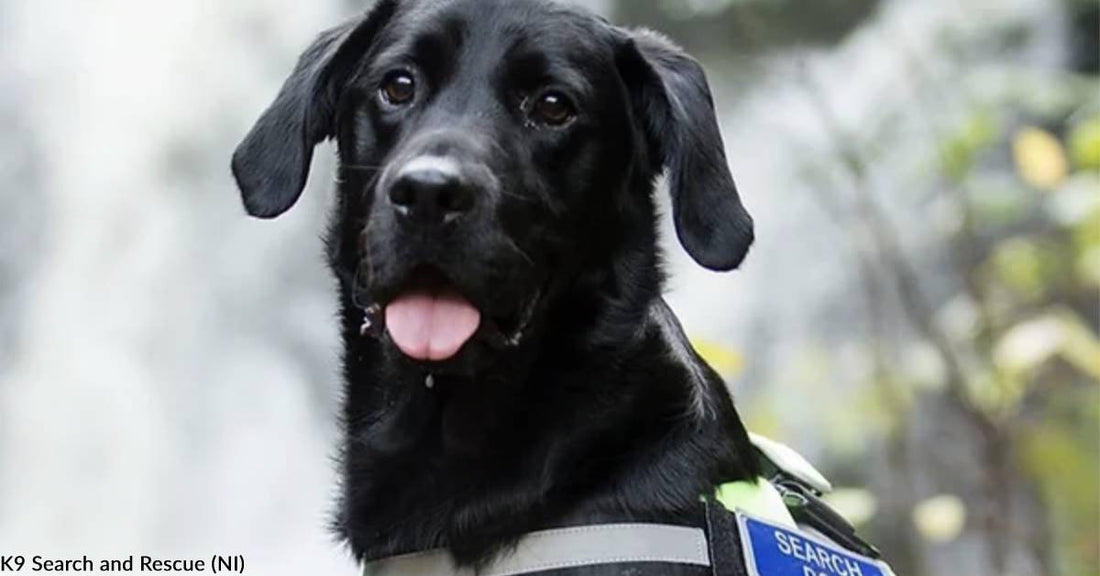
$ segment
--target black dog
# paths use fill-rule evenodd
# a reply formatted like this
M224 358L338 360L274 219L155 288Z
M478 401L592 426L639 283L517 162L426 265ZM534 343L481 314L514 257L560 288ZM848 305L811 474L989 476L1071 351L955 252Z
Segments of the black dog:
M655 185L666 172L679 240L699 265L722 272L739 266L753 240L753 228L728 170L707 81L698 63L654 33L622 30L584 11L539 0L380 0L362 17L325 33L304 53L279 95L238 148L232 166L249 214L270 219L291 208L304 188L315 144L332 137L338 144L340 194L329 237L330 265L339 279L346 386L342 500L337 527L359 560L443 547L462 565L479 565L529 532L549 527L612 521L691 522L702 496L722 482L757 477L753 450L721 379L694 353L661 296L662 276L657 246ZM695 574L690 567L664 567L628 573ZM620 574L604 566L560 573Z

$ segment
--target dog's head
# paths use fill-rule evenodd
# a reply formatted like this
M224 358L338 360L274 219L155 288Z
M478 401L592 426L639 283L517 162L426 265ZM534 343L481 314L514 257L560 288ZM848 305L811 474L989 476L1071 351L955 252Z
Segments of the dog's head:
M655 253L653 183L666 171L678 238L700 265L722 272L739 266L753 240L752 222L741 203L728 169L707 83L700 65L655 33L622 30L586 12L539 0L380 0L364 16L325 33L306 51L276 99L237 150L232 167L250 215L273 218L292 208L305 186L315 144L332 137L338 142L341 190L333 261L358 303L381 311L387 330L383 338L417 363L445 363L462 354L494 354L523 343L561 295L582 278L613 285L600 287L609 299L624 298L631 282L657 284L656 256L622 264L629 253Z

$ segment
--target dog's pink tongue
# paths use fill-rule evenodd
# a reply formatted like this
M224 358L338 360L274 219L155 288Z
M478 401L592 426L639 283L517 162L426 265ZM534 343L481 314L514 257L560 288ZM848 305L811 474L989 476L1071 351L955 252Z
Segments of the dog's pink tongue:
M386 327L392 339L402 352L413 359L425 361L442 361L452 358L474 334L480 325L480 312L470 303L456 294L411 293L400 296L385 308Z

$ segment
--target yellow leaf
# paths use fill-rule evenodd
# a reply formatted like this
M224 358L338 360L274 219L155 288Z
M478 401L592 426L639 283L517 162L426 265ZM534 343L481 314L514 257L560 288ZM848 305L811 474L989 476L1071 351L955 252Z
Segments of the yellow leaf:
M1075 163L1079 168L1095 170L1100 170L1100 117L1096 117L1081 124L1074 128L1069 138L1071 152Z
M1046 315L1039 318L1013 326L999 341L995 347L993 356L998 367L1013 373L1030 371L1041 365L1060 352L1065 344L1066 338L1065 325L1060 318L1053 315Z
M1037 127L1028 127L1019 131L1013 143L1013 155L1020 178L1029 185L1039 190L1052 191L1060 187L1069 174L1069 165L1065 150L1060 141L1048 132Z
M721 344L712 341L701 339L692 339L691 343L698 354L723 377L734 377L744 369L744 357L735 350Z
M913 511L913 520L919 532L928 540L932 542L942 543L951 542L957 539L965 527L967 514L966 506L959 497L952 495L941 495L926 500L918 504Z
M1100 382L1100 343L1090 327L1074 313L1068 310L1063 310L1061 314L1065 327L1066 333L1065 343L1062 349L1062 357L1069 363L1085 374Z
M1088 376L1100 381L1100 342L1089 326L1072 311L1066 308L1056 307L1040 316L1013 326L1000 339L995 346L993 356L998 367L1016 376L1030 373L1053 357L1058 356Z

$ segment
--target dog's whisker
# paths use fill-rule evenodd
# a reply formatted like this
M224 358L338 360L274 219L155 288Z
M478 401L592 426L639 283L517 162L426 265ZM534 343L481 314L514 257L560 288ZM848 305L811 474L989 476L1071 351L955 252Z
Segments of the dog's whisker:
M385 167L381 165L348 164L343 164L339 167L343 170L358 171L379 171Z
M509 191L505 189L501 189L500 192L501 195L510 198L526 203L535 203L534 199Z
M507 242L510 247L527 262L530 266L535 267L536 263L532 257L518 245L515 240L509 237L506 237Z

